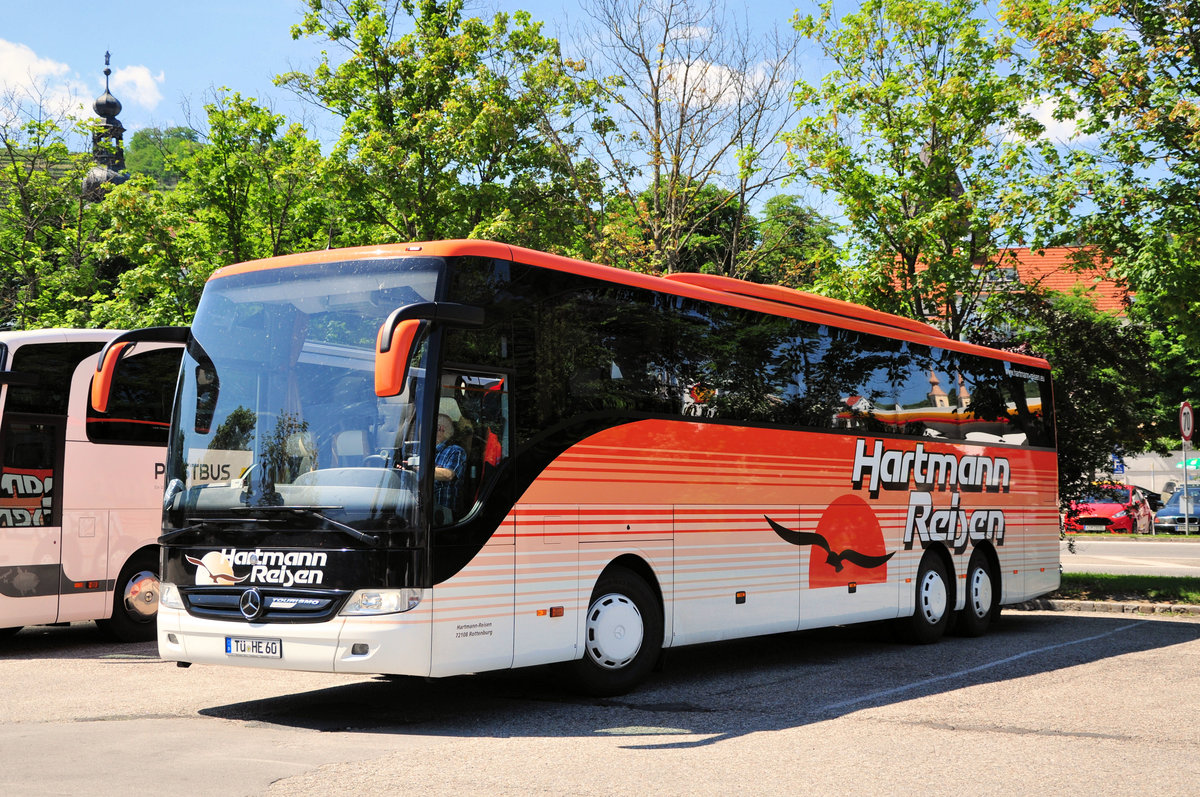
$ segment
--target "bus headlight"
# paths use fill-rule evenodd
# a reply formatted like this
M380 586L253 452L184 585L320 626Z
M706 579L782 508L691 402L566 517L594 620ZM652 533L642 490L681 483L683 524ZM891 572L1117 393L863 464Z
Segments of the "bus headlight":
M345 616L377 615L406 612L419 605L421 598L421 590L413 588L402 589L365 589L356 591L347 602L339 614Z
M160 605L168 608L181 610L185 608L179 591L175 584L161 581L159 601Z

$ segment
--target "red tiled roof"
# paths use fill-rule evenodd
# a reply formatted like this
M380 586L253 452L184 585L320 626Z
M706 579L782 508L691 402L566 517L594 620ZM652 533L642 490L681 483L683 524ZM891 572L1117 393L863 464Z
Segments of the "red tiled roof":
M1026 247L1002 250L1000 255L1002 267L1014 268L1021 283L1029 287L1036 286L1063 293L1070 293L1076 284L1083 284L1096 309L1103 312L1113 312L1123 315L1132 294L1123 284L1107 276L1108 263L1102 260L1099 265L1081 269L1076 268L1074 258L1087 251L1077 248L1061 247L1032 250Z

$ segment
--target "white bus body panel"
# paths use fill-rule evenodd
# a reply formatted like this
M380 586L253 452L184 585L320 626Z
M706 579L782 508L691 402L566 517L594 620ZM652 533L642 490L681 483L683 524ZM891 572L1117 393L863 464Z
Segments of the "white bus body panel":
M0 627L104 619L112 615L114 585L125 563L139 550L155 545L161 529L164 448L153 445L96 444L88 441L86 423L91 381L99 357L98 353L80 360L72 378L68 404L62 474L52 493L61 504L62 527L13 527L0 524L0 567L16 565L15 586L0 590ZM108 342L122 330L40 330L0 334L0 341L10 346L9 362L22 345L79 342ZM31 597L15 597L4 594L26 587L41 594ZM162 348L159 344L139 344L139 352Z

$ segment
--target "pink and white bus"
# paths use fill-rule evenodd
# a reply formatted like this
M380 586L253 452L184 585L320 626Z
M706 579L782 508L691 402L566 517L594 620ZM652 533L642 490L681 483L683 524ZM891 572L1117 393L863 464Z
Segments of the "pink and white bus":
M187 340L167 461L159 651L169 661L322 671L442 676L560 662L593 694L620 694L647 676L664 648L863 621L892 620L914 642L932 642L947 631L981 635L1003 606L1055 590L1059 580L1057 482L1050 372L1045 360L959 343L924 324L798 291L702 275L648 276L485 241L451 241L316 252L230 266L209 279Z
M158 553L156 541L161 525L164 458L171 409L181 354L180 345L146 344L129 353L110 376L112 401L106 413L95 412L89 405L89 391L101 348L121 331L61 329L0 333L0 636L14 634L21 626L94 620L119 640L153 640L158 598Z

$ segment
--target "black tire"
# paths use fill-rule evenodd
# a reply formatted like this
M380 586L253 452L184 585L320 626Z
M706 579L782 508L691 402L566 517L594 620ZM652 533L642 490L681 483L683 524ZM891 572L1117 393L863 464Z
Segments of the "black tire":
M1000 592L1000 585L987 557L977 550L971 557L967 570L964 608L958 612L954 629L956 635L968 637L978 637L986 633L998 612Z
M156 639L156 624L159 590L158 570L159 566L156 552L147 551L134 555L122 569L114 588L112 615L108 620L98 620L97 624L104 633L114 639L124 642L144 642Z
M0 639L5 639L15 635L20 631L22 627L19 626L15 627L0 628Z
M584 693L595 696L614 696L626 693L647 677L654 667L661 653L663 637L663 622L662 609L653 591L641 577L622 567L612 567L600 577L592 594L585 623L584 651L582 658L572 663L572 672L576 686Z
M937 554L929 551L921 561L915 586L915 605L913 614L898 621L899 634L905 641L915 644L929 644L937 641L946 633L954 613L951 598L952 593L943 562Z

